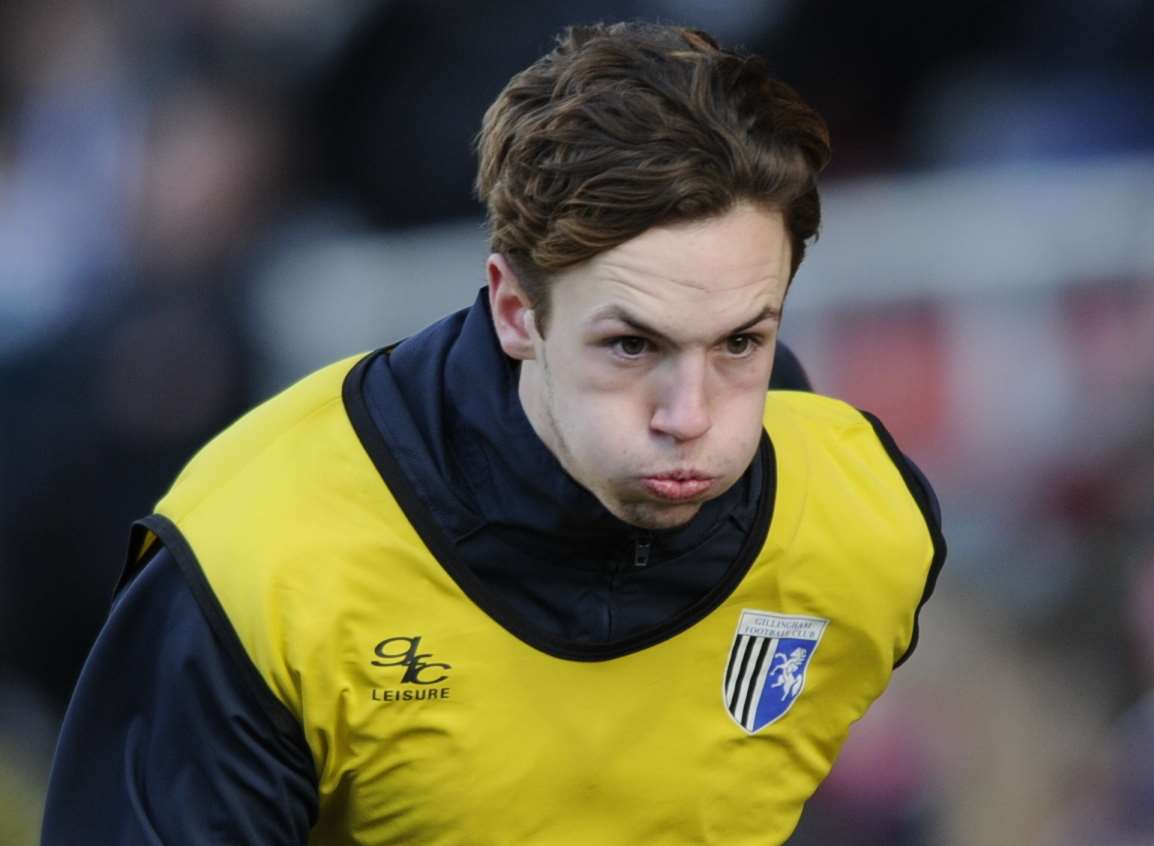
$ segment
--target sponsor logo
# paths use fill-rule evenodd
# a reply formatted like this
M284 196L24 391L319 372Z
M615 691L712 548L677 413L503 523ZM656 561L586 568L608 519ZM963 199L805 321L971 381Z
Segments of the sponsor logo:
M753 734L783 717L803 691L808 667L829 621L825 619L744 609L741 614L727 661L722 685L723 703L731 718L748 733Z
M412 687L397 689L373 689L372 696L373 701L388 702L443 699L449 698L449 688L442 685L449 679L448 671L452 669L451 664L433 660L432 652L421 652L421 636L394 636L381 641L373 649L375 657L370 663L375 666L402 669L398 684Z

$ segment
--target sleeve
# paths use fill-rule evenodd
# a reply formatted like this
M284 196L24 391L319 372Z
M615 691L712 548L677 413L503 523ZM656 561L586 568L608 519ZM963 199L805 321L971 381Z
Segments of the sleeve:
M317 814L317 789L312 758L302 734L274 723L231 652L223 646L206 620L169 552L162 549L120 593L85 665L65 717L52 767L42 835L42 846L82 843L149 844L305 844Z

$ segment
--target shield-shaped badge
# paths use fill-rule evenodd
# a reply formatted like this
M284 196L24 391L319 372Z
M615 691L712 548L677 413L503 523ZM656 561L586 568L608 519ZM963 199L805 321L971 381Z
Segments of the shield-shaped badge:
M806 671L828 623L827 619L743 609L727 662L722 689L726 711L746 732L753 734L784 716L804 689Z

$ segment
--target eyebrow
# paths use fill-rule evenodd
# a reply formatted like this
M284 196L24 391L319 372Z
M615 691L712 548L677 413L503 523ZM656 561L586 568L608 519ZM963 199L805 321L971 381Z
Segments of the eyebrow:
M671 345L675 343L667 335L644 322L619 305L614 304L603 307L592 314L591 321L595 323L604 320L616 320L628 326L641 334ZM773 306L767 306L753 318L724 333L719 340L739 334L769 318L780 321L781 315L781 309Z

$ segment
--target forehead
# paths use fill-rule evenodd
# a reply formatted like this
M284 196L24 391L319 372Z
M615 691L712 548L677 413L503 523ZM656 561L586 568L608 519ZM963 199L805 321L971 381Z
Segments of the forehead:
M790 271L789 243L780 213L742 204L722 216L688 224L654 228L559 276L552 296L555 318L570 324L596 322L616 310L624 311L666 332L690 336L696 331L706 334L744 323L766 309L781 309Z

